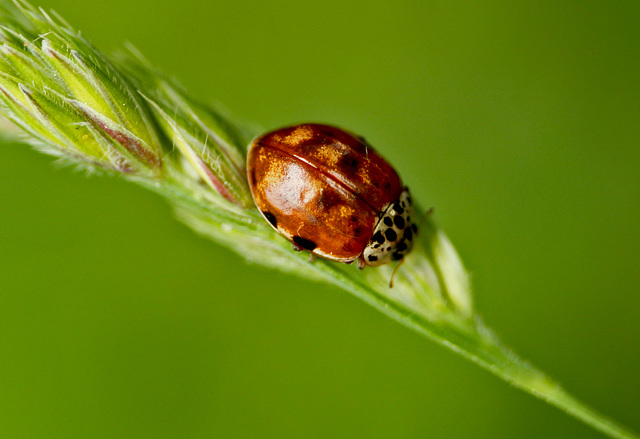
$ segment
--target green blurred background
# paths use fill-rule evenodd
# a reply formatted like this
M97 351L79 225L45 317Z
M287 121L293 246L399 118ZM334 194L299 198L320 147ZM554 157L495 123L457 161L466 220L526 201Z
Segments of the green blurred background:
M635 1L326 1L261 1L43 0L40 5L57 10L102 50L116 50L125 39L133 42L151 61L203 99L222 103L239 117L268 128L299 121L322 121L341 125L366 136L394 164L423 206L436 206L435 220L447 231L472 273L479 312L504 340L591 405L640 431L640 232L640 5ZM0 437L14 438L601 438L596 432L372 310L345 292L247 264L237 255L199 237L172 219L171 210L161 198L118 179L91 177L52 165L52 159L18 144L2 144L0 158Z

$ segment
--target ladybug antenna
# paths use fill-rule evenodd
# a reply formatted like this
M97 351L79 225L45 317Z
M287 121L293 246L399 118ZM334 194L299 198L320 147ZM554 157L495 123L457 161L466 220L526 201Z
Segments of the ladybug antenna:
M401 265L404 263L405 259L404 256L398 263L395 268L393 272L389 283L389 287L390 289L393 288L393 281L396 274Z
M424 213L417 225L419 230L421 226L428 216L432 215L434 211L434 207L431 207Z

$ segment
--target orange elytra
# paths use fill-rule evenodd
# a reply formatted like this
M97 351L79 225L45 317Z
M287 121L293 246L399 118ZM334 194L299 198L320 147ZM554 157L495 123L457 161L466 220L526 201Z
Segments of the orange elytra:
M312 123L306 123L276 130L260 136L253 141L248 152L247 169L251 192L258 209L274 229L294 244L295 250L306 250L317 256L331 260L348 263L358 260L358 267L382 265L392 260L402 260L411 249L417 231L411 197L397 173L364 139L332 126Z

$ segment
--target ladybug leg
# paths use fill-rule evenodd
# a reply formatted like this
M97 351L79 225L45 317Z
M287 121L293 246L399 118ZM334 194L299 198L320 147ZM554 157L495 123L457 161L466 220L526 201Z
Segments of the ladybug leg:
M302 250L306 250L305 248L297 244L293 244L293 249L298 252L301 252ZM312 262L316 260L316 255L313 253L309 252L309 262Z
M293 246L293 250L299 252L305 250L307 250L301 246L297 244L293 243L292 246ZM314 261L316 256L314 253L310 252L310 257L308 261L310 263Z
M365 268L366 264L364 259L361 254L361 256L358 259L358 268L361 270Z

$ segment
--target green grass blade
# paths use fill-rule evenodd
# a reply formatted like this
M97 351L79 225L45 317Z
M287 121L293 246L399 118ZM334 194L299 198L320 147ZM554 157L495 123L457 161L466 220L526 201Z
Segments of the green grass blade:
M174 206L178 218L196 231L241 254L248 260L311 279L328 282L351 293L389 317L470 360L511 384L566 412L610 437L630 439L639 437L580 402L542 372L513 353L484 325L474 308L469 277L454 247L431 217L426 220L413 250L396 276L393 289L389 285L394 266L360 269L319 259L310 264L308 254L292 251L290 243L273 231L253 205L244 173L246 131L211 108L198 103L183 90L166 80L139 56L115 61L97 51L57 16L49 15L21 1L13 3L0 0L0 17L4 25L0 30L0 113L24 131L28 140L49 153L66 158L91 169L105 169L160 194ZM31 42L48 33L48 37L37 46Z

